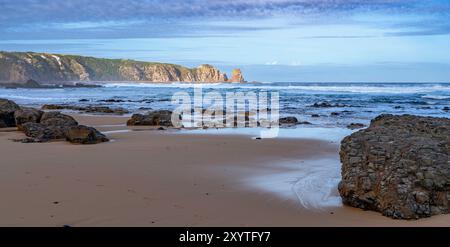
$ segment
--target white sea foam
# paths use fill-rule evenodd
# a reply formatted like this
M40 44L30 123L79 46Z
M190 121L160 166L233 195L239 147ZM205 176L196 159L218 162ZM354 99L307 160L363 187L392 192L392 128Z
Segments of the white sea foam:
M220 83L194 83L196 84L188 83L138 83L129 82L125 83L108 83L103 85L106 87L135 87L158 88L192 88L197 87L223 89L250 89L273 90L298 90L307 91L324 92L331 93L329 92L348 93L374 93L393 94L416 93L429 93L437 91L446 91L450 92L450 86L428 84L412 85L401 85L395 84L391 85L387 84L367 85L350 85L346 84L340 85L326 85L312 84L308 85L304 84L300 85L283 85L261 84L242 84Z
M29 96L18 95L8 94L0 94L0 98L7 98L13 100L24 100L40 102L41 101L47 101L60 100L64 99L65 100L76 100L76 98L71 99L69 98L55 98L51 97Z
M422 98L427 99L441 100L445 100L450 99L450 95L426 95L422 96Z
M341 199L338 192L337 187L340 180L340 166L338 158L334 159L325 159L293 162L288 164L279 164L278 168L285 166L288 171L276 173L272 171L270 174L251 178L247 180L249 185L277 195L284 198L298 201L302 207L310 209L321 210L331 207L338 207L342 205Z

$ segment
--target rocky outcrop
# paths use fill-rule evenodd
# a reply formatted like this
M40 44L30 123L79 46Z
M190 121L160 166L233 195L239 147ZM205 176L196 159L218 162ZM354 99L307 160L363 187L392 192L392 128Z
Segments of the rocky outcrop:
M342 165L342 180L339 185L339 191L344 204L364 209L377 211L389 217L401 219L415 219L440 214L450 213L450 119L442 118L423 117L407 115L400 116L382 115L373 120L368 128L357 132L345 138L342 142L340 154Z
M5 99L0 99L0 128L11 127L15 127L16 125L14 115L15 111L19 110L20 108L15 102Z
M145 115L139 114L135 114L127 121L127 125L130 126L156 126L173 127L171 119L172 113L171 111L163 110L159 110L161 111L156 111L150 112Z
M78 125L78 123L73 117L57 112L44 112L37 109L25 107L21 108L12 101L4 99L0 99L0 127L12 127L17 126L18 130L23 131L27 138L18 140L15 140L25 143L47 142L51 140L65 139L71 143L88 144L94 144L109 141L106 137L94 128Z
M237 83L244 83L245 81L245 80L243 76L242 71L239 69L234 69L232 72L232 76L230 80L230 82Z
M104 59L88 57L41 53L25 52L0 52L0 82L25 82L30 79L42 82L66 82L81 81L85 82L94 81L131 81L154 82L229 82L227 76L216 68L210 65L202 65L196 68L187 68L179 65L116 59ZM233 72L233 81L239 82L243 82L244 79L239 69Z
M66 140L72 143L77 144L95 144L109 141L107 137L94 128L85 126L83 125L79 125L77 126L69 127L66 133Z

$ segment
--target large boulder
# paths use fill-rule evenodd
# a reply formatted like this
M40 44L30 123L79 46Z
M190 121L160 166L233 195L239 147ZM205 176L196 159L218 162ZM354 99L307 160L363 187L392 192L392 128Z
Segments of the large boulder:
M442 118L423 117L407 115L400 116L382 115L373 120L368 128L357 132L345 138L342 142L340 154L342 165L342 180L339 185L339 191L344 204L364 209L377 211L388 217L403 219L415 219L440 214L450 213L450 119Z
M69 127L66 133L66 140L72 143L81 144L95 144L103 142L109 142L108 138L94 128L81 125Z
M63 139L66 137L66 133L69 128L78 125L78 122L72 117L68 115L63 114L59 112L46 112L42 115L40 123L45 126L47 130L51 132L53 137L52 139Z
M68 115L60 113L61 112L44 112L42 116L40 122L45 125L55 125L70 126L74 126L78 125L78 122L72 117Z
M46 142L51 140L60 139L64 137L65 136L61 135L60 131L56 131L52 128L39 123L27 122L22 125L21 128L25 135L30 138L36 141L33 142Z
M20 109L20 108L15 102L5 99L0 99L0 128L11 127L15 127L16 125L15 123L14 112Z
M52 140L57 139L62 139L66 138L66 133L70 127L77 126L78 124L76 120L72 117L58 112L44 112L41 117L39 123L29 122L21 125L21 128L24 132L26 136L44 141Z
M16 113L14 113L15 122L19 130L23 130L22 125L26 123L39 123L42 116L44 112L37 109L24 107L14 112Z
M130 126L160 126L171 127L172 125L171 119L172 113L171 111L165 110L159 110L161 111L156 111L150 112L145 115L139 114L135 114L127 121L127 125Z

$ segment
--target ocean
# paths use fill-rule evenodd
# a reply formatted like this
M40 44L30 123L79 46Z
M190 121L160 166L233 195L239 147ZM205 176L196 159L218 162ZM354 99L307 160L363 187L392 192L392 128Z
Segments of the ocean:
M215 91L223 95L229 92L278 92L280 96L280 116L295 116L301 121L309 121L313 127L328 128L338 127L343 128L351 123L359 123L368 124L371 119L382 113L397 114L410 114L439 117L450 117L450 111L446 111L446 107L450 107L450 83L308 83L286 82L276 82L272 83L252 84L204 84L200 85L204 93ZM91 105L100 105L125 108L133 112L149 109L172 109L177 106L171 103L172 95L178 92L186 92L192 95L195 87L191 84L178 83L164 84L132 83L108 83L99 88L70 88L48 89L8 89L0 88L0 98L7 98L13 100L19 104L29 106L40 106L44 104L67 104L84 106ZM333 107L314 107L314 104L328 102Z

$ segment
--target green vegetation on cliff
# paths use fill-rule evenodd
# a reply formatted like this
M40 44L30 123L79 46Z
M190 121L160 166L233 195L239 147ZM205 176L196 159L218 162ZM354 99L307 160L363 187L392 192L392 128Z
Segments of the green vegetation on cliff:
M31 79L41 82L93 81L131 81L154 82L229 82L226 74L222 73L217 69L210 65L202 65L196 68L187 68L179 65L119 59L109 59L70 55L53 54L29 52L0 52L0 82L24 82Z

